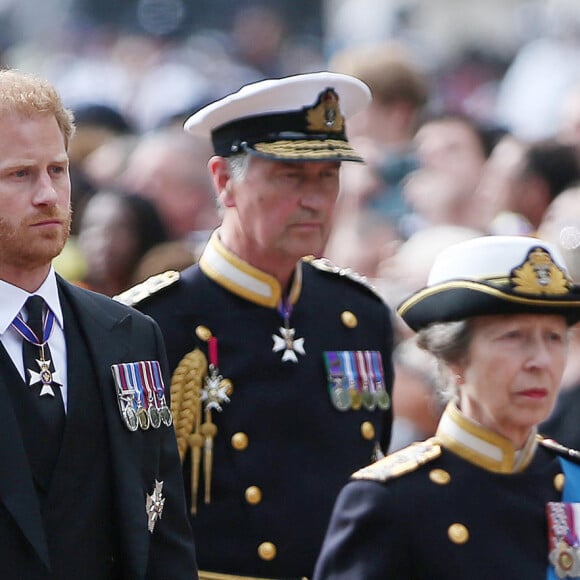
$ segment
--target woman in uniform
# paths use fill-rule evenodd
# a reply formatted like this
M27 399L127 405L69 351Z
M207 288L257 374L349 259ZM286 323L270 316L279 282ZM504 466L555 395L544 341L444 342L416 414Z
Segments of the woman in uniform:
M314 574L314 580L460 580L580 578L580 502L580 454L538 434L538 425L551 413L567 358L567 344L570 327L580 319L580 287L573 284L555 247L536 239L520 236L487 236L456 244L443 251L433 263L427 286L404 301L397 311L417 335L418 344L436 357L448 402L434 437L401 450L355 473L339 495Z

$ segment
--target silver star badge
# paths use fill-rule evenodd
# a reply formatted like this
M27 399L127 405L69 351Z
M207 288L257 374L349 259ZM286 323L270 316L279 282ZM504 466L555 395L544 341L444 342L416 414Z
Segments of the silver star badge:
M295 338L295 329L291 328L287 328L279 327L281 337L277 335L272 335L274 342L272 350L274 352L284 351L282 357L283 362L290 360L291 361L297 363L298 359L296 353L303 355L305 355L304 344L304 338Z
M204 386L201 393L201 401L205 403L205 410L215 409L220 412L223 410L221 405L230 402L227 392L229 387L228 383L223 381L222 375L218 374L217 369L210 367L210 375L206 377Z
M42 360L36 359L36 361L39 366L40 372L37 372L30 369L27 369L30 375L29 386L33 386L38 383L42 383L42 387L40 392L40 396L48 395L54 397L55 395L52 385L61 386L63 383L57 371L51 372L50 369L51 360Z
M151 495L147 494L146 509L148 520L148 529L151 534L153 532L157 520L161 518L164 506L165 499L162 494L163 482L155 480L155 487Z

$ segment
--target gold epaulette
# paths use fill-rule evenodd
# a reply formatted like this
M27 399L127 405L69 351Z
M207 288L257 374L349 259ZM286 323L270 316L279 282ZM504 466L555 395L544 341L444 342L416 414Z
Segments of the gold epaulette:
M580 464L580 451L565 446L552 439L548 438L538 435L537 437L539 444L548 449L553 451L559 455L568 459L576 463Z
M362 480L370 480L384 482L390 479L396 478L416 470L421 466L435 459L441 455L441 446L436 438L431 438L423 442L414 443L407 447L385 457L374 463L359 470L352 475L352 478Z
M180 276L178 271L170 270L159 274L152 276L143 282L134 286L118 295L114 296L113 299L126 305L133 306L154 294L160 290L169 286L179 280Z
M347 267L341 267L336 265L327 258L316 258L313 256L307 256L302 259L319 270L335 274L339 276L347 278L363 286L377 296L382 299L378 291L369 281L367 277L362 275Z

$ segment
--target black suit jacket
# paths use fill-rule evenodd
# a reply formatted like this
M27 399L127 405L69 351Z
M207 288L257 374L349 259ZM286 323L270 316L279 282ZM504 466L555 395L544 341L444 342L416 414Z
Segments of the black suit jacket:
M186 515L181 474L173 427L130 432L121 419L110 366L117 363L145 360L159 360L162 367L168 393L168 370L160 331L152 320L136 311L103 296L74 286L58 278L59 291L66 297L74 312L78 323L85 332L102 400L110 444L113 493L119 532L120 551L126 579L195 579L197 575L192 536ZM0 464L3 473L0 479L0 560L5 563L27 561L21 555L33 552L37 558L30 558L30 569L14 571L16 577L43 578L43 564L48 572L49 554L38 501L18 424L5 382L6 377L0 375ZM153 491L156 481L163 481L164 510L152 533L148 529L146 499ZM83 466L75 464L74 469L82 474Z

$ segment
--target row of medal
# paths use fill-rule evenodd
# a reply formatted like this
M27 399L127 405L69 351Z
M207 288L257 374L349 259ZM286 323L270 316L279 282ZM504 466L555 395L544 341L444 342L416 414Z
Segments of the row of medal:
M389 409L391 403L389 394L385 388L384 373L381 355L379 351L328 351L323 354L327 371L329 394L332 403L336 409L341 411L365 409L371 411L377 408L384 410Z
M158 361L138 361L134 362L117 364L111 366L121 416L129 431L146 430L150 428L158 429L161 425L172 426L172 414L166 402L164 386L159 363Z

